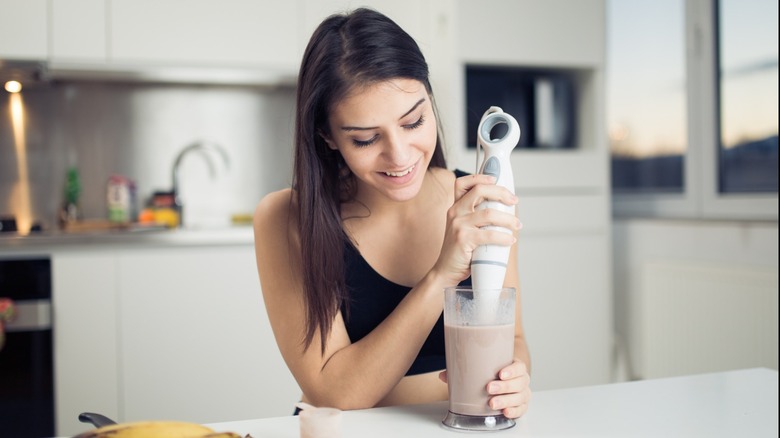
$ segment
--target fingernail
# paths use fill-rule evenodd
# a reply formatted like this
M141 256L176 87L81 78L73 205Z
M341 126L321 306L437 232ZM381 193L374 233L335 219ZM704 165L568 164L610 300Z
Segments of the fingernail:
M500 378L504 380L509 378L511 375L509 371L504 371L500 373Z
M498 384L492 383L494 384L490 384L488 390L490 394L495 393L499 391L499 387Z

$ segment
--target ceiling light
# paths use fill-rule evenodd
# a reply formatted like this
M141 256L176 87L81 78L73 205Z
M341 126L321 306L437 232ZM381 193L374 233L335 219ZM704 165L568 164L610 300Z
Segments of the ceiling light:
M22 84L18 81L14 80L10 80L6 82L4 87L7 92L12 93L16 93L20 92L22 88Z

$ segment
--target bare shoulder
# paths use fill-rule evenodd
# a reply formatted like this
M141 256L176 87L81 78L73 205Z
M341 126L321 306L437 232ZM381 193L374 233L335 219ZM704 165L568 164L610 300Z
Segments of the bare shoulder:
M254 215L254 242L257 267L264 298L270 314L272 309L276 308L273 304L275 299L282 299L286 296L294 296L283 292L301 289L297 283L300 276L300 242L297 224L296 202L293 189L285 189L270 193L263 198L256 207Z
M458 176L457 176L455 171L445 168L431 168L430 170L437 180L449 184L454 184L454 183Z
M455 182L457 178L454 171L444 168L431 168L430 171L438 185L444 188L448 194L454 193Z
M263 197L256 207L253 220L256 232L258 225L271 225L280 221L287 222L295 215L293 211L294 205L293 190L288 188L272 192Z
M255 209L253 220L255 239L257 241L261 238L274 240L280 237L291 237L297 234L297 221L296 204L293 189L287 188L267 194L258 204Z

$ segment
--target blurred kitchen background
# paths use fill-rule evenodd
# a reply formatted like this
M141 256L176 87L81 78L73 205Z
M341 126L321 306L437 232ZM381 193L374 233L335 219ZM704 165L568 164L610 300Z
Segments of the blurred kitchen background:
M33 319L9 324L5 348L0 351L0 383L16 379L28 385L0 386L0 430L14 430L5 412L41 414L60 436L83 431L77 413L92 410L122 421L158 418L211 422L289 414L300 393L279 354L266 317L255 266L252 231L247 222L260 198L291 183L296 74L303 50L314 27L330 13L366 5L386 13L414 36L428 59L450 167L473 172L475 124L488 105L500 105L519 120L524 135L512 156L523 227L519 244L524 324L532 353L535 391L751 367L778 367L778 48L777 2L773 0L439 0L291 0L0 0L0 81L18 81L22 91L0 90L0 265L0 297L14 298ZM139 226L142 211L174 190L183 204L181 227ZM130 222L110 222L108 181L117 174L134 183ZM79 174L78 216L70 229L59 224L70 170Z
M179 153L194 143L212 144L223 149L228 160L208 148L183 155L178 167L180 195L185 206L183 222L190 226L229 227L231 215L251 215L254 206L264 193L289 185L294 92L291 87L271 89L215 85L159 84L89 81L45 81L25 83L25 89L18 95L23 132L15 131L8 93L3 96L4 117L0 118L3 157L0 166L0 197L4 204L4 213L15 213L19 230L26 233L32 223L39 222L44 230L58 229L57 216L62 205L67 168L78 168L82 190L78 209L83 218L107 218L107 182L112 174L124 175L135 181L138 210L157 191L171 190L175 162ZM13 155L18 137L23 137L27 181L20 181L20 160ZM29 193L29 210L24 209L23 193Z

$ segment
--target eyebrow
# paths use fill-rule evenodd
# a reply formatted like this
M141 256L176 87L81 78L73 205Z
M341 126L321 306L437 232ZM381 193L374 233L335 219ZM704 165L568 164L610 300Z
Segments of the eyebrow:
M377 127L364 127L348 126L341 127L341 131L356 131L371 130L379 128ZM422 98L416 102L410 109L399 118L399 120L402 119L414 111L418 107L425 102L426 98Z

